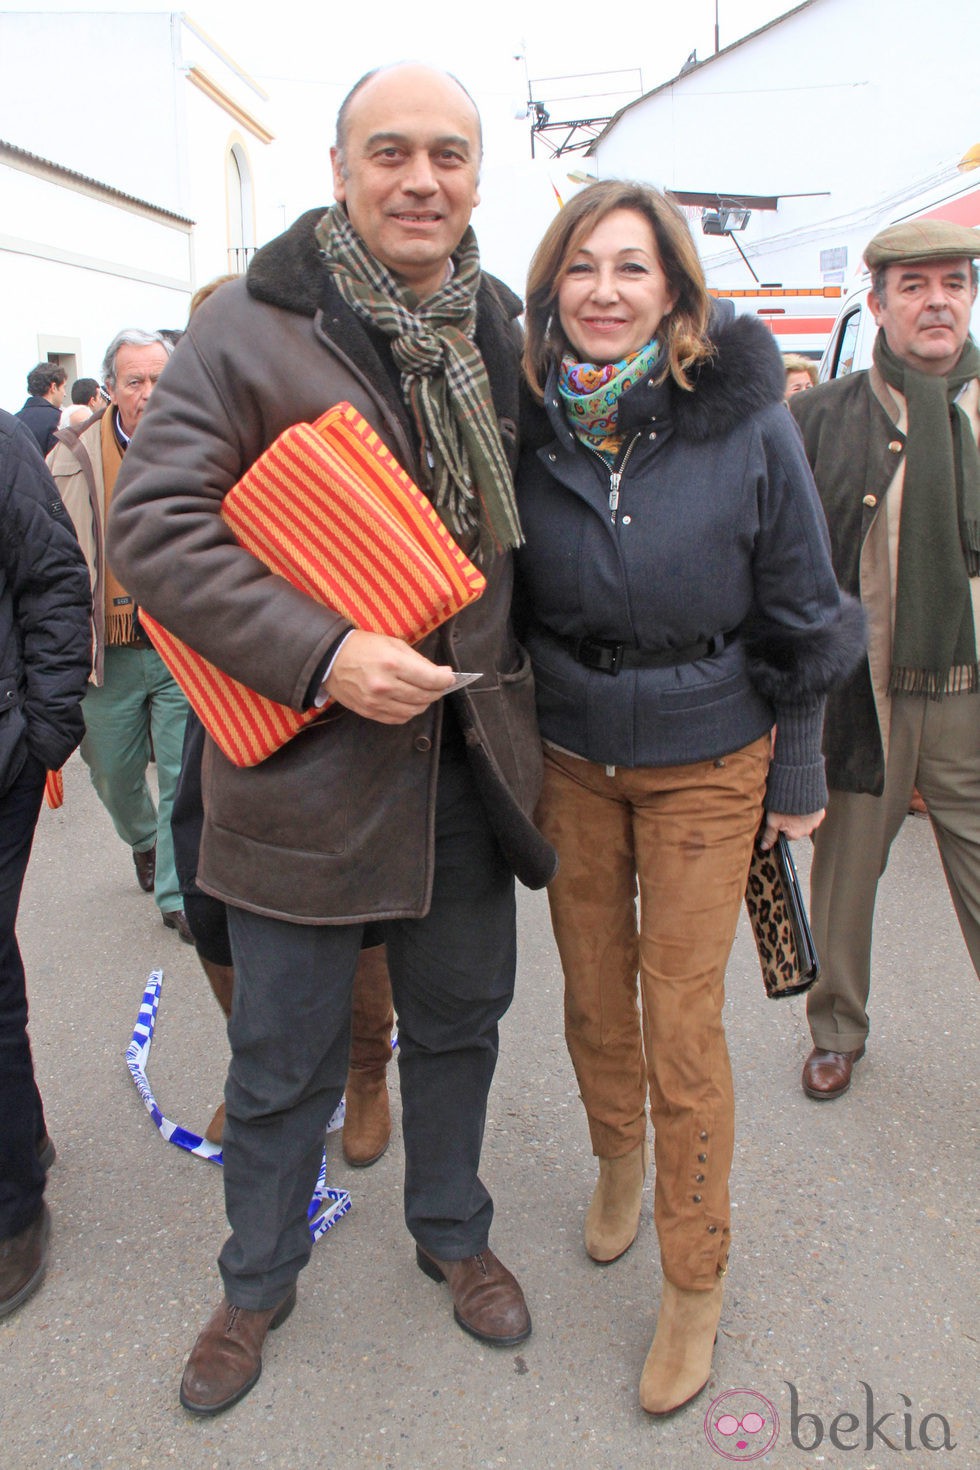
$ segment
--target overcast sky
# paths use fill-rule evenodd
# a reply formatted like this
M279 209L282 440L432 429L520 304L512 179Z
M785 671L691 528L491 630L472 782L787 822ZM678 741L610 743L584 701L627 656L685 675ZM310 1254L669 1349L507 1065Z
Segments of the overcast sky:
M373 65L414 58L453 70L473 94L482 112L486 144L481 206L474 217L485 264L520 291L528 254L556 207L551 182L567 193L566 173L584 165L580 155L565 156L557 165L530 165L529 123L514 116L527 102L529 77L536 97L547 104L553 118L611 113L641 90L649 90L677 73L693 49L703 61L714 49L715 0L534 0L493 0L460 6L456 20L447 22L454 8L444 0L345 0L335 6L310 0L278 0L254 9L243 0L190 0L185 11L274 98L274 130L287 146L277 163L277 208L287 223L305 208L330 201L328 154L337 106L352 83ZM721 47L795 7L780 0L718 0ZM171 7L147 0L118 0L105 4L67 2L59 11L164 11ZM573 82L566 79L604 71L626 74ZM32 5L5 4L8 10L49 8L41 1ZM602 94L575 101L578 89ZM654 159L646 176L656 181Z

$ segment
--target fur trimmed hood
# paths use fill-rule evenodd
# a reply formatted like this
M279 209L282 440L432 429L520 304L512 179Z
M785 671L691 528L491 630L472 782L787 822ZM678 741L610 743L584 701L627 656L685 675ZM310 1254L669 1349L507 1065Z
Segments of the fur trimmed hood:
M692 392L687 392L670 383L672 412L676 433L696 443L728 433L744 418L771 405L783 402L785 391L785 369L773 336L755 316L743 316L718 326L711 335L717 354L701 366Z
M245 280L249 294L259 301L310 317L322 306L325 281L328 277L314 231L327 209L327 205L304 212L283 234L259 249L251 263ZM522 312L522 301L507 286L483 272L481 287L490 286L508 318L513 319Z

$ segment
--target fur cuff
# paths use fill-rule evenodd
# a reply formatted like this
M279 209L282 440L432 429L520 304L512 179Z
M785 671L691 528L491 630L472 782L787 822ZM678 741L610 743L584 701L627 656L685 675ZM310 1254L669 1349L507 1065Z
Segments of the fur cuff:
M757 621L745 628L745 641L750 679L758 691L775 707L825 695L854 669L865 652L867 635L865 612L859 601L842 592L840 606L834 619L818 628L791 629L768 622Z

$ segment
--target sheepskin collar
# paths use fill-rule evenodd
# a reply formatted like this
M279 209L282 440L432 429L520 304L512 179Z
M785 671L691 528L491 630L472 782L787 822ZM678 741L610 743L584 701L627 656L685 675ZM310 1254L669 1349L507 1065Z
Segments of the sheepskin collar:
M714 327L711 334L716 354L700 368L691 391L683 391L670 379L655 386L643 381L628 389L620 400L619 425L624 434L655 420L664 429L670 427L680 437L696 443L725 435L751 415L784 399L785 370L771 334L755 317L743 316ZM555 390L557 372L553 368L544 399L553 428L562 442L569 442L573 436Z
M327 209L323 206L305 212L285 232L260 249L253 258L247 274L247 289L253 297L268 304L313 318L323 303L324 289L328 277L314 233L315 227ZM522 310L522 302L506 285L483 273L479 296L491 291L508 319L516 318Z

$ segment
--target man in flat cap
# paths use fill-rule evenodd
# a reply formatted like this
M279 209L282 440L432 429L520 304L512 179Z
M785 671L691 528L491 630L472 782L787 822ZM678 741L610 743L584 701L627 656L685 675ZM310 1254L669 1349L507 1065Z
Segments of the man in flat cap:
M843 588L862 599L869 623L868 656L828 700L824 739L830 797L826 820L816 833L812 874L812 923L822 969L807 1006L814 1047L803 1068L802 1089L817 1101L840 1097L850 1085L853 1066L866 1052L873 915L877 885L916 786L926 801L957 916L975 969L980 973L980 716L978 673L980 606L980 354L969 329L976 294L980 231L944 221L921 220L890 227L871 240L864 257L873 281L869 305L878 326L871 367L791 399L829 523L836 574Z

